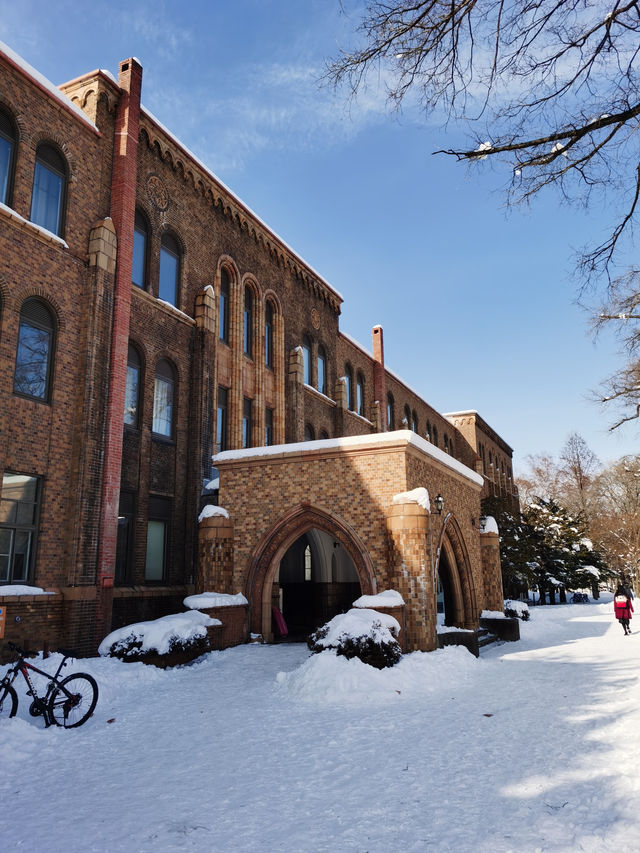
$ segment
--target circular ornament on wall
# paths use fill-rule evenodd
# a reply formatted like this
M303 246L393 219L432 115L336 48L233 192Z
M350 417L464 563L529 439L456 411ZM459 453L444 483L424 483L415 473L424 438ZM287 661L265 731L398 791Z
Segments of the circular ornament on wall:
M166 186L160 176L151 173L147 178L146 183L146 188L148 196L152 204L159 210L164 211L168 208L169 202L169 194Z
M311 312L311 323L313 328L317 331L320 327L320 316L318 310L314 307Z

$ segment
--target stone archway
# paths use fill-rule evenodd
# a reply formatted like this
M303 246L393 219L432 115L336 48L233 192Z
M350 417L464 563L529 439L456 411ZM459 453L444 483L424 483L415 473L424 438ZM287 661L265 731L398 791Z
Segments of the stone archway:
M450 515L446 520L441 533L437 554L437 562L435 568L436 576L439 575L445 595L445 612L447 625L471 629L477 628L477 604L475 588L468 552L459 526L454 516Z
M250 564L245 593L250 603L251 621L251 632L261 633L266 640L271 640L271 609L273 581L281 560L288 549L295 541L310 530L317 529L325 532L341 544L350 557L356 570L363 594L374 594L376 590L375 576L372 563L363 542L353 528L335 514L309 504L300 504L285 515L264 534L255 550Z

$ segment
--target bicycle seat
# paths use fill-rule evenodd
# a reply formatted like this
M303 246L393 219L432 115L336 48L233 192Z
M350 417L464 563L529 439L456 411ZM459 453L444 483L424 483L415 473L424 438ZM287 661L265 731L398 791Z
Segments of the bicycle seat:
M78 657L77 656L76 652L73 650L63 648L59 648L58 647L57 652L61 654L65 657L74 658Z

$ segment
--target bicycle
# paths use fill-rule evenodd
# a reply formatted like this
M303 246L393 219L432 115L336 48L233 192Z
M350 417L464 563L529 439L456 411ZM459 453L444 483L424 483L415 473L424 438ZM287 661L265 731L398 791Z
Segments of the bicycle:
M0 681L0 718L16 716L18 708L18 695L13 685L18 673L22 674L27 684L27 695L33 698L28 712L34 717L43 716L46 728L53 724L67 728L79 727L93 714L98 698L98 687L93 677L85 673L74 673L60 679L60 674L68 659L74 656L70 652L60 649L63 658L54 675L46 672L25 659L25 651L10 641L7 646L18 655L18 659ZM38 695L29 674L29 669L47 678L48 682L45 695Z

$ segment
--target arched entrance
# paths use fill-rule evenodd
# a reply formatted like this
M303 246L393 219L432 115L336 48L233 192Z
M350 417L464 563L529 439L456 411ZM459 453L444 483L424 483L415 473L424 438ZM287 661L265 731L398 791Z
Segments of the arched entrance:
M284 604L285 615L294 616L294 626L304 632L314 620L327 621L321 616L336 605L327 608L327 595L323 596L321 586L325 582L333 586L334 569L336 578L344 577L344 583L351 584L356 594L372 594L376 591L373 567L365 547L356 532L343 520L331 513L308 504L302 504L289 512L263 536L252 558L245 593L251 605L251 631L262 634L266 641L272 640L272 605ZM346 587L343 591L345 600L351 594ZM299 609L296 613L296 594ZM314 576L314 551L316 567ZM332 580L328 581L330 571Z
M446 521L441 533L436 568L438 615L438 622L450 626L472 629L477 627L476 620L477 612L475 588L467 550L459 527L454 517L450 516Z

